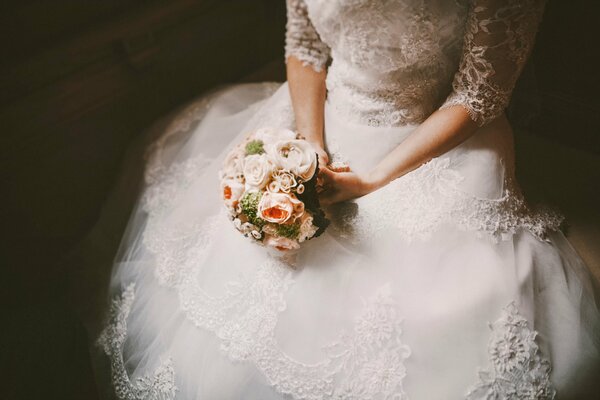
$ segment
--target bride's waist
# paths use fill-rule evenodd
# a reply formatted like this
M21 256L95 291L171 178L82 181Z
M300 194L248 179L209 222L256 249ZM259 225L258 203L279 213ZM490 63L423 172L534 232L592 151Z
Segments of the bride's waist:
M336 113L346 120L359 124L378 127L396 127L422 123L441 103L437 90L422 87L386 88L371 87L366 89L353 84L341 83L332 84L328 82L327 89L327 97L330 108L336 109Z
M348 67L333 63L328 72L327 80L328 100L330 104L344 119L365 125L376 126L400 126L421 123L437 108L447 94L443 91L447 86L445 80L432 77L430 73L420 70L383 73Z
M346 120L359 124L375 127L398 127L421 123L436 109L432 105L420 103L405 97L380 96L375 93L367 93L353 90L349 88L338 88L328 91L328 103L330 107L336 110L335 112Z
M372 168L380 161L394 148L404 140L418 125L414 124L408 124L401 126L375 126L348 118L345 112L341 111L337 104L328 99L325 105L325 140L328 152L334 161L340 161L351 164L351 168L357 172L365 172Z

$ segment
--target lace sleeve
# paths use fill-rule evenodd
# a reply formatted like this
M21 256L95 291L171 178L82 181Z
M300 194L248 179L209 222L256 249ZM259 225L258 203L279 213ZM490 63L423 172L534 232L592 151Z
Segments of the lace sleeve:
M457 105L465 107L474 121L481 127L501 115L508 104L512 90L531 50L544 7L545 0L472 0L466 24L462 58L459 69L453 80L453 90L441 108Z
M317 71L321 71L326 64L329 58L329 48L321 39L314 27L308 15L307 7L304 0L287 0L287 19L286 32L285 51L286 61L289 56L294 56L304 63L302 65L310 65Z

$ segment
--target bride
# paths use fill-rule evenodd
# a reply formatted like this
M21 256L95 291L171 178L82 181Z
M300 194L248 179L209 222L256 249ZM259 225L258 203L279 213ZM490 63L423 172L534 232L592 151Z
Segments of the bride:
M584 264L558 229L562 219L552 212L527 206L515 180L512 132L503 112L531 48L543 10L543 0L288 0L286 47L288 82L233 86L205 96L180 115L148 150L144 191L131 218L115 262L111 285L112 301L108 322L98 341L109 359L114 392L122 399L538 399L594 397L585 387L599 362L600 318L592 281ZM224 213L217 174L229 149L251 130L267 126L297 130L314 145L322 165L343 160L352 172L335 172L325 167L319 170L324 183L321 197L333 223L323 236L306 243L291 262L272 256L237 233Z

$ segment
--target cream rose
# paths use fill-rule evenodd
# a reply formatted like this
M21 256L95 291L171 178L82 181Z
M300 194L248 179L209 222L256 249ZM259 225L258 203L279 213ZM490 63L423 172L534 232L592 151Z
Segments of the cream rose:
M279 129L268 127L264 127L256 130L253 136L253 140L260 140L266 145L271 145L279 141L287 141L295 139L296 135L293 131L285 129Z
M316 153L311 144L303 140L290 140L288 141L280 141L271 146L269 152L276 165L282 169L287 170L300 177L303 181L307 181L311 179L315 173L317 165L317 158Z
M295 250L299 248L299 244L295 241L284 237L279 236L265 235L263 242L264 245L274 248L280 251L286 251Z
M265 192L259 202L258 209L259 216L266 221L278 224L282 224L296 219L304 213L304 204L292 195L281 193Z
M222 177L226 177L233 178L243 173L243 168L244 153L242 150L236 149L230 153L225 159L223 163Z
M244 159L243 172L245 179L246 187L249 189L263 189L269 180L273 165L266 155L255 155L249 155Z

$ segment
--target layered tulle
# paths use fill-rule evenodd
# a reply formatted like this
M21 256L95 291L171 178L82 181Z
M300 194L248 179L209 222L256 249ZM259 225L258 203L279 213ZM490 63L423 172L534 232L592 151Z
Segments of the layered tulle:
M228 149L246 133L260 126L295 127L286 84L237 85L203 98L185 110L148 152L145 189L133 214L116 260L111 286L114 300L110 320L99 341L111 360L113 383L120 398L232 399L379 399L532 398L573 397L590 369L597 365L600 345L599 314L587 269L558 229L560 218L551 212L531 209L524 201L514 180L510 127L501 119L480 130L471 140L374 193L329 211L333 224L324 235L306 243L294 257L275 257L238 233L225 214L219 194L218 170ZM399 143L416 127L375 128L346 122L326 106L326 141L332 157L346 162L356 171L365 171Z

